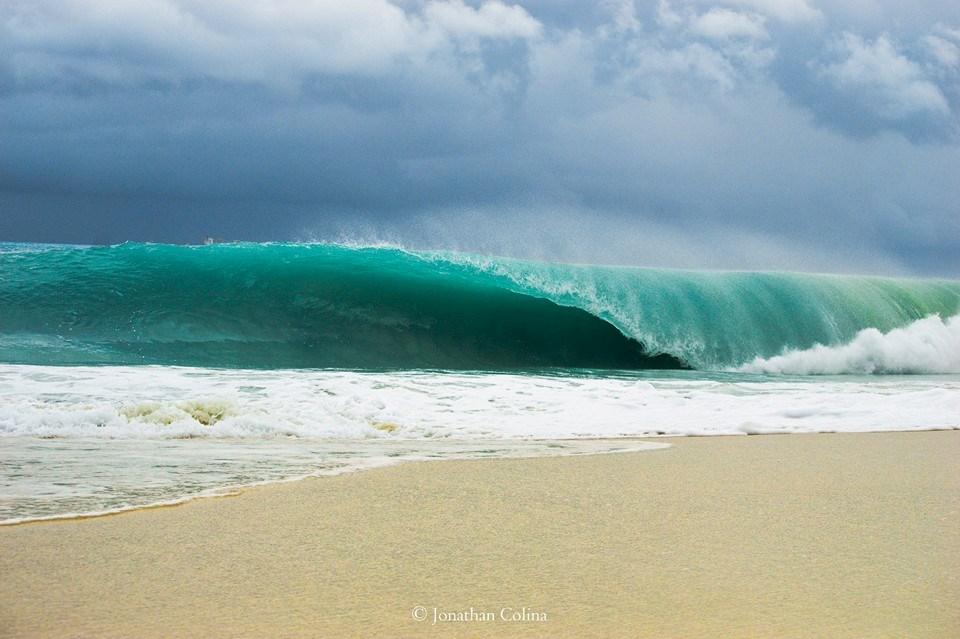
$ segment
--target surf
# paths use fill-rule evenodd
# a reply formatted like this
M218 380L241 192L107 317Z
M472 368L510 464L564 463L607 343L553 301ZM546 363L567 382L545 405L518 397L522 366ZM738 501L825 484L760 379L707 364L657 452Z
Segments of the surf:
M932 315L948 318L960 312L960 283L955 281L755 272L707 272L548 263L443 251L410 251L394 247L357 247L329 244L224 244L193 246L130 243L99 247L8 245L0 246L0 362L51 365L125 365L148 364L229 368L292 368L510 370L529 368L676 369L722 370L822 345L833 348L850 342L865 328L887 333Z
M737 369L742 372L804 375L873 374L899 375L906 374L946 374L960 372L960 315L945 320L935 315L917 321L905 327L883 333L873 328L861 330L850 343L832 347L818 344L809 349L792 351L770 358L759 358Z

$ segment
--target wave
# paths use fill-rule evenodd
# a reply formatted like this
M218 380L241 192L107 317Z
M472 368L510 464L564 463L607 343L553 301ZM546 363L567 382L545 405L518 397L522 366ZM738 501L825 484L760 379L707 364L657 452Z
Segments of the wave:
M863 330L848 344L832 347L819 344L809 349L789 352L770 358L758 358L738 369L743 372L806 375L960 373L960 316L955 316L945 321L938 316L931 316L915 322L906 327L885 333L873 328Z
M960 282L781 273L704 272L544 263L450 252L412 252L397 248L306 244L224 244L198 247L130 243L107 247L0 245L0 361L9 363L75 365L155 364L229 368L470 369L499 370L548 367L623 369L669 368L726 369L822 345L832 348L852 341L865 328L887 333L933 314L948 318L960 312Z

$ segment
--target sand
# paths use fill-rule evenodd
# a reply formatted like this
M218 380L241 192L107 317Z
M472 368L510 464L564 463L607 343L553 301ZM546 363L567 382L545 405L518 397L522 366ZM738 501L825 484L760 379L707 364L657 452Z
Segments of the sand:
M82 520L0 527L0 637L775 637L960 637L960 431L937 432L798 435L673 439L671 449L590 457L414 463L348 475L251 489L236 497L198 500L185 505Z

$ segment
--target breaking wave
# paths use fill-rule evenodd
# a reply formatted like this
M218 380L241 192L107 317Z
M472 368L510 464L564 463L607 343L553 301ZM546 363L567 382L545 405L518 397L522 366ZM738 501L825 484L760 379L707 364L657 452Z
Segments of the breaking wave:
M839 346L827 346L819 344L809 349L792 351L770 358L759 358L739 368L740 372L805 375L873 374L917 374L960 373L960 315L945 320L935 315L917 321L905 327L884 333L874 328L861 330L849 343Z
M228 368L290 368L515 370L545 367L620 369L690 368L716 371L745 366L766 372L936 372L957 370L956 363L919 333L936 332L938 320L923 320L929 316L951 317L960 312L959 282L781 273L704 272L544 263L450 252L411 252L396 248L306 244L225 244L200 247L127 243L108 247L0 245L0 362L48 365L125 365L148 364ZM940 324L948 334L947 343L956 330L954 321Z

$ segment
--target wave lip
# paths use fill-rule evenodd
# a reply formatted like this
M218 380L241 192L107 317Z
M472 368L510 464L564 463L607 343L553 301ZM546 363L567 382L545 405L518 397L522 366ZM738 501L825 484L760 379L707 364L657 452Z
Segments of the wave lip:
M771 358L759 357L735 370L752 373L810 375L875 374L941 374L960 373L960 314L944 320L938 315L931 315L907 326L884 333L874 328L863 329L848 343L838 346L816 345L809 349L789 351Z

